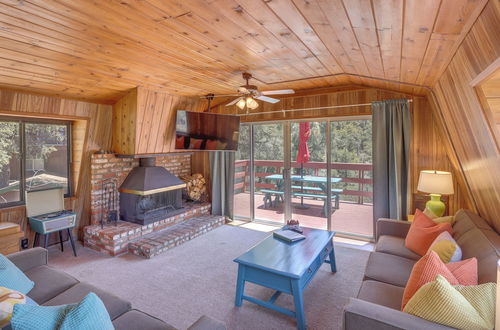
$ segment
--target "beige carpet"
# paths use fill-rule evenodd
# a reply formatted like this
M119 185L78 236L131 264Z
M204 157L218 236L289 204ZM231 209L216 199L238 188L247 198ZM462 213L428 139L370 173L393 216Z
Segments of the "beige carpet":
M50 265L65 271L79 279L111 292L132 302L134 308L140 309L161 319L180 329L185 329L204 313L225 322L229 329L295 329L296 325L294 319L247 302L240 308L234 307L234 300L237 266L232 260L270 234L243 228L226 225L149 260L129 255L112 258L82 247L78 249L79 257L73 258L68 244L65 252L61 253L56 246L51 247L49 261ZM328 264L323 265L307 288L304 295L306 320L309 329L341 329L342 309L349 297L355 296L361 283L363 271L368 257L368 251L349 248L336 244L337 273L330 273ZM247 284L245 293L263 299L267 299L273 294L271 290L253 285ZM279 305L292 309L292 298L288 295L283 295L276 301Z

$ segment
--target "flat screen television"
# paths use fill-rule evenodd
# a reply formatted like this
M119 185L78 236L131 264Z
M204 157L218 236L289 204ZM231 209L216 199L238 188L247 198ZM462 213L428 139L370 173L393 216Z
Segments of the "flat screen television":
M182 110L177 110L176 117L176 134L175 149L180 150L224 151L236 151L238 146L240 120L239 116L220 114L201 112L194 112Z

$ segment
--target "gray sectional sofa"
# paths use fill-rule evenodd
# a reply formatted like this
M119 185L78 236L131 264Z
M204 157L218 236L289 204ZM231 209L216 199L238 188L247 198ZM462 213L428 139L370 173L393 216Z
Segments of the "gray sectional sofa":
M407 249L404 242L410 226L410 222L387 219L379 219L377 223L375 251L370 254L366 268L363 282L356 298L351 298L344 310L343 321L343 327L347 330L369 329L373 330L398 329L451 329L445 326L428 321L400 311L404 288L409 277L413 266L420 256ZM478 261L478 277L479 283L496 282L496 269L497 261L500 257L500 236L488 225L486 221L474 213L464 210L459 210L455 216L455 221L453 225L453 236L462 250L464 260L475 256Z
M113 322L115 329L120 330L134 330L138 329L151 330L170 330L176 328L156 318L138 310L132 309L131 303L120 298L110 293L93 286L87 283L81 282L69 275L65 273L48 266L48 251L38 247L8 255L7 257L31 279L35 284L34 288L27 295L40 305L50 306L74 303L81 301L89 292L93 292L98 295L103 302ZM193 330L225 330L225 325L216 320L210 318L206 316L203 316L188 329Z

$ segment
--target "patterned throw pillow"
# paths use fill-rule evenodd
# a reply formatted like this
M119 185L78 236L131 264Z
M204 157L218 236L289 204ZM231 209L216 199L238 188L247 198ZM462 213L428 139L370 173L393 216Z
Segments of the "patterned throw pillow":
M453 286L443 277L438 275L435 281L426 284L419 289L406 305L403 311L421 318L453 328L462 329L493 329L495 325L495 315L496 283L488 283L472 286Z
M28 329L47 330L51 330L55 329L62 330L89 329L110 330L114 329L109 315L101 299L95 294L91 292L84 297L80 303L57 306L34 306L18 304L14 306L13 315L11 321L12 330L24 330Z
M20 292L3 287L0 287L0 328L1 328L9 324L15 304L24 304L26 301L26 297Z
M453 285L478 285L477 259L473 258L455 263L450 263L446 264L442 262L439 256L433 250L428 253L418 261L414 265L403 294L402 309L417 291L424 285L435 280L436 276L439 275L443 276L447 281Z
M451 224L447 223L439 224L435 223L423 213L417 209L415 213L414 220L411 225L405 240L405 247L422 256L427 252L430 246L439 234L446 231L452 234L452 229Z
M432 251L436 252L444 263L455 262L459 262L462 258L462 252L460 247L453 238L448 232L444 232L440 234L433 242L429 248L428 252Z
M34 287L34 282L29 279L23 272L6 257L0 253L0 286L9 288L16 291L26 294Z

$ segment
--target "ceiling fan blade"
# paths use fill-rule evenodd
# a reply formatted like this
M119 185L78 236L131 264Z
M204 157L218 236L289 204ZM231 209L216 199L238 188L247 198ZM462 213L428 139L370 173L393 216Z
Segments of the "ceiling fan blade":
M263 96L264 95L276 95L289 94L293 94L296 92L292 89L283 89L285 90L280 90L262 91Z
M224 97L240 96L240 94L216 94L218 95L213 95L213 98ZM199 98L207 98L206 96L202 96Z
M263 96L256 96L255 98L262 101L270 103L274 103L273 104L278 102L281 100L265 96L261 95Z
M234 100L227 104L226 105L226 106L230 106L235 105L238 101L242 99L244 97L240 97L235 99Z

